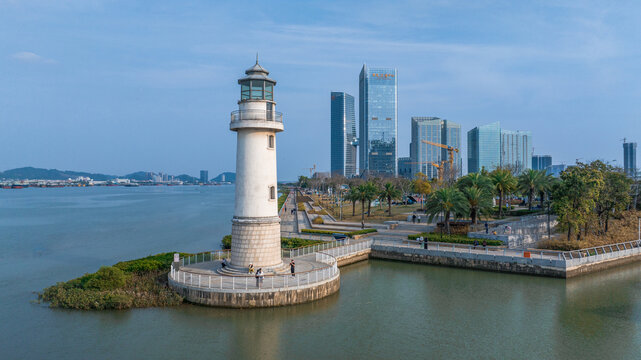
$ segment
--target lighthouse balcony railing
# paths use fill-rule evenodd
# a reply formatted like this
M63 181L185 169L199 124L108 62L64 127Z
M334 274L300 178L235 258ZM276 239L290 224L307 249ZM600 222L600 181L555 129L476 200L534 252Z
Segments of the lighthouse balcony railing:
M246 121L271 121L278 122L282 123L282 114L281 112L266 110L250 109L248 110L236 110L231 113L231 122Z

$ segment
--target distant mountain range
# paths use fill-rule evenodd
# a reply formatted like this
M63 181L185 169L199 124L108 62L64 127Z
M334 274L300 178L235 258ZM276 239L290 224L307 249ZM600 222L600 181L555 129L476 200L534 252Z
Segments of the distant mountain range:
M88 177L97 181L106 181L118 178L123 178L140 181L153 180L154 173L142 171L136 172L122 176L64 170L36 168L32 167L23 167L0 172L0 179L23 180L29 179L34 180L61 180L74 179L80 177ZM235 173L229 172L225 172L211 180L220 182L224 174L226 182L235 182ZM173 177L181 181L191 183L198 183L199 178L184 174Z

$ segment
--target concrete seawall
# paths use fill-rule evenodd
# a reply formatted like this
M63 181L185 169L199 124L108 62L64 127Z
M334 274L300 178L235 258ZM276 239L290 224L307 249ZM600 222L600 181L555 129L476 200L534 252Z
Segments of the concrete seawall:
M314 301L331 295L339 291L340 287L340 276L338 273L336 276L323 282L316 283L305 286L301 285L285 289L240 290L238 291L210 289L192 287L169 279L170 286L183 297L186 301L197 304L218 307L241 308L273 307L299 304Z
M509 257L472 253L453 253L445 251L427 250L416 248L403 248L388 246L373 245L370 257L375 258L416 263L465 268L492 271L565 278L565 268L559 267L556 260L547 260L528 258Z

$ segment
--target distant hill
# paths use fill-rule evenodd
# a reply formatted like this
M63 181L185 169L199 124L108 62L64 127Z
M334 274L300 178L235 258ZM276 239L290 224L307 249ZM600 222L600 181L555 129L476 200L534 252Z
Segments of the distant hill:
M188 183L193 183L197 184L199 182L199 178L194 177L184 174L183 174L176 176L175 179Z
M230 182L234 183L235 181L236 176L235 172L223 172L216 177L210 180L216 182L221 182L225 181L226 182ZM223 181L223 177L224 175L224 179Z
M135 172L130 174L124 175L123 178L140 181L145 181L152 180L152 174L154 174L150 172L138 171L140 172Z
M0 178L19 180L28 179L59 180L74 179L78 177L88 177L98 181L104 181L116 178L114 175L110 175L73 171L65 170L34 168L35 167L23 167L0 172Z
M153 172L140 171L121 176L64 170L35 168L33 167L25 167L8 170L0 173L0 179L21 180L61 180L74 179L81 176L91 178L97 181L105 181L117 178L123 178L140 181L149 181L153 180ZM173 177L177 180L189 183L198 183L199 179L185 174ZM234 173L225 173L230 174L235 179Z

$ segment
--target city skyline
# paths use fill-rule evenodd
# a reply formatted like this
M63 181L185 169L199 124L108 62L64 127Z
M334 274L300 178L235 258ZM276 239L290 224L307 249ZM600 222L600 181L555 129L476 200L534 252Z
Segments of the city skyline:
M216 173L233 170L233 137L227 133L228 105L234 98L233 82L242 72L238 66L252 60L258 50L262 61L279 79L279 110L284 112L289 134L279 139L279 179L292 180L315 164L322 172L331 169L325 146L330 135L328 93L336 89L357 95L357 72L363 63L399 69L397 157L408 157L411 115L428 114L457 121L464 131L499 119L507 129L529 129L536 140L536 153L552 154L557 164L602 159L622 165L621 138L639 141L641 111L636 104L641 87L630 75L640 71L637 25L641 4L563 3L498 3L379 4L367 14L361 11L363 3L314 3L294 13L286 3L276 3L255 13L257 27L238 33L238 23L247 16L232 4L196 2L185 8L165 1L143 6L98 1L54 3L25 1L0 3L0 28L5 36L0 48L0 122L4 129L0 136L1 170L30 166L119 174L142 170L162 169L168 173L197 175L202 167ZM616 118L617 126L602 128L602 118ZM316 79L312 87L301 78ZM345 13L355 15L347 21Z

